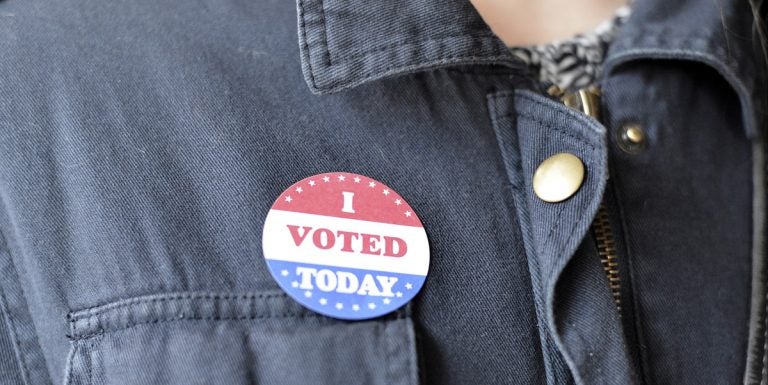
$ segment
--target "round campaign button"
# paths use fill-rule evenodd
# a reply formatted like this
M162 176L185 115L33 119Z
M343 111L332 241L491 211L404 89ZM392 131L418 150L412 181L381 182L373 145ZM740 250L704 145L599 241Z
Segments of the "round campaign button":
M420 290L425 280L429 265L429 245L423 225L410 205L391 188L378 181L362 175L343 172L335 172L311 176L292 185L279 196L266 217L263 234L263 253L271 273L281 288L295 300L312 310L331 317L352 320L373 318L392 312L410 301Z

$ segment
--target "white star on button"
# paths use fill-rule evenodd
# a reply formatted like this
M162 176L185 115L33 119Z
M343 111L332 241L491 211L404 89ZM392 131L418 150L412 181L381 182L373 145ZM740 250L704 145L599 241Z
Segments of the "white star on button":
M293 288L298 288L299 284L297 281L293 281L292 280L291 285Z
M324 182L329 182L330 180L331 179L327 176L326 176L322 178Z
M389 195L390 191L387 189L385 189L381 192L385 195Z
M411 217L411 214L413 214L409 211L407 211L404 213L406 217Z
M309 185L313 187L314 185L315 187L316 182L313 180L311 180L307 183L309 183Z
M389 298L385 298L381 301L385 304L390 304L391 300Z
M320 304L322 305L326 305L327 303L327 299L323 298L322 297L319 301Z
M342 303L336 303L335 308L339 310L343 309L344 307Z
M368 186L372 188L375 187L376 183L374 182L369 182Z
M305 291L304 294L304 296L308 298L312 297L312 292L310 291Z
M360 183L361 179L362 178L356 177L354 179L355 184L356 183Z
M289 275L289 271L285 269L284 269L282 270L281 270L280 274L285 277Z
M291 196L287 196L285 199L286 202L290 203L293 199L292 200Z
M339 181L345 181L346 178L344 177L346 176L340 175L337 177Z
M294 190L298 193L302 193L303 191L302 187L298 187Z
M412 290L413 286L411 283L406 283L405 285L406 289L410 290L411 288Z
M368 308L372 310L376 308L376 304L374 303L369 303L368 306Z
M360 306L356 304L352 306L353 311L358 311L360 310Z

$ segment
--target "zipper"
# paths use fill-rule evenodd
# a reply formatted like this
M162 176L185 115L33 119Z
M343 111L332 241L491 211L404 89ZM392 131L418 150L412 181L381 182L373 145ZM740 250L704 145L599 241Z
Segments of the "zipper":
M592 224L592 231L598 253L605 273L608 279L613 299L617 309L621 316L621 282L619 274L619 263L614 238L613 231L607 209L605 205L601 203L596 216Z
M604 199L600 206L591 226L591 231L604 272L608 280L613 300L621 317L621 282L619 268L619 262L613 228L611 224L609 213ZM600 90L596 87L583 88L574 92L565 92L556 86L551 86L547 91L551 96L559 98L566 106L579 111L597 120L600 120Z

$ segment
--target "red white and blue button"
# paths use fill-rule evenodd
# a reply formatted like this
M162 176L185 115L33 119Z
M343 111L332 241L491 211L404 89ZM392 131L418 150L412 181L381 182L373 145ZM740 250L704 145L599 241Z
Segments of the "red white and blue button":
M362 175L344 172L334 172L315 175L301 180L284 191L272 206L265 221L263 235L263 253L270 271L280 287L294 299L309 309L334 318L356 320L375 318L391 312L405 305L419 292L426 278L429 265L429 245L423 225L410 205L391 188L378 181Z

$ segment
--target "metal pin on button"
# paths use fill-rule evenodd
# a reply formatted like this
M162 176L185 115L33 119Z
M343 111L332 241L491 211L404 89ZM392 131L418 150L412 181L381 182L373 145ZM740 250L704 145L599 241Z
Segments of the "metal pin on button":
M644 131L640 125L632 123L622 125L618 131L617 136L617 141L620 148L624 151L631 154L636 154L642 151L647 146L647 137Z
M584 165L578 157L569 153L558 153L544 160L537 168L533 176L533 188L536 195L544 201L552 203L560 202L569 198L577 192L584 181L585 171Z

